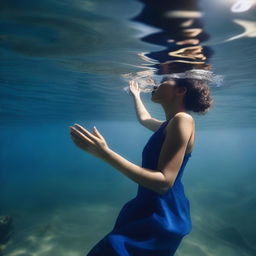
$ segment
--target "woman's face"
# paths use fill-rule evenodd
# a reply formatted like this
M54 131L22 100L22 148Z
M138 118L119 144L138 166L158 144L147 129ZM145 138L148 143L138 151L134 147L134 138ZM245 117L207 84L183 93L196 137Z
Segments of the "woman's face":
M154 86L154 88L152 92L151 99L154 102L159 103L167 101L169 102L175 98L176 94L176 88L175 84L176 84L175 80L166 80L166 81L163 79L158 86Z

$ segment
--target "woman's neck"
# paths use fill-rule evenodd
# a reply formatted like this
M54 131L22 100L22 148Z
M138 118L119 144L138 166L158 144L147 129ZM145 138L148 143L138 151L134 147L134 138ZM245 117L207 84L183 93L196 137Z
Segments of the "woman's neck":
M171 104L166 105L162 104L162 106L164 110L166 118L166 120L169 120L173 118L177 113L182 112L186 112L187 114L187 111L184 106L180 105L169 105Z

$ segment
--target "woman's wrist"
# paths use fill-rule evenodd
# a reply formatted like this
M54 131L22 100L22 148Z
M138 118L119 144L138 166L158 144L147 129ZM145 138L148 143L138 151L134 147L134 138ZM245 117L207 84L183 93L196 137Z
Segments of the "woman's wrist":
M134 93L136 94L132 94L134 98L140 98L140 93Z
M105 148L101 155L102 160L106 161L107 162L110 158L110 156L113 151L108 147L106 148Z

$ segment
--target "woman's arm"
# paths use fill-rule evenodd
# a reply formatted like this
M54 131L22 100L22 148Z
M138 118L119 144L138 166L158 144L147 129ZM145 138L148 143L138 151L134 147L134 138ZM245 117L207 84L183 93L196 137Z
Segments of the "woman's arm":
M164 194L168 188L166 187L168 186L167 181L163 173L159 171L149 169L141 167L127 160L115 152L110 149L109 149L107 150L106 150L104 155L102 159L106 162L108 163L132 180L139 184L160 194Z
M140 95L140 90L137 83L135 81L131 80L130 82L129 80L129 86L132 97L133 96L136 113L138 120L141 122L146 119L150 119L151 117L151 116L145 107L141 100Z
M137 183L150 189L160 194L166 193L167 188L167 182L165 177L162 172L155 170L148 169L144 168L132 163L110 149L107 144L103 136L98 132L96 128L93 129L93 133L91 133L81 126L76 124L70 127L71 131L71 137L76 145L83 150L103 160L111 165L125 175Z
M82 149L100 158L111 165L125 175L137 183L150 189L155 191L160 194L164 194L174 183L177 175L182 163L187 145L188 142L191 135L193 123L193 119L183 114L177 114L169 124L167 128L167 134L163 143L159 158L157 169L155 170L144 168L132 163L110 149L107 144L104 138L94 126L92 134L83 127L77 124L71 127L71 132L72 138L77 145Z
M139 184L155 191L160 194L164 194L167 190L173 186L177 176L182 164L189 139L192 133L193 128L193 118L183 114L184 113L179 113L174 116L172 120L167 127L167 133L161 149L156 170L145 168L135 165L108 148L105 153L103 160L110 164L115 168L134 181Z
M172 187L175 181L182 164L183 160L188 144L189 140L192 135L194 124L194 120L190 115L183 113L177 113L172 119L169 123L166 128L166 135L163 143L161 149L158 160L157 170L161 170L165 177L167 181L169 187Z
M133 96L136 113L138 119L141 124L147 128L153 131L155 131L160 127L163 122L152 117L151 116L145 107L140 97L140 90L137 83L134 81L132 80L129 82L130 86L131 95Z

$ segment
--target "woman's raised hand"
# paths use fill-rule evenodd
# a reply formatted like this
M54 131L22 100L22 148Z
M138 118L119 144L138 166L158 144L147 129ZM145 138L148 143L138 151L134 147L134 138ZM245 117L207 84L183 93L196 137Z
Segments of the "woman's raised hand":
M138 85L138 83L133 80L130 80L129 82L129 86L130 92L133 96L137 96L139 95L141 91Z

